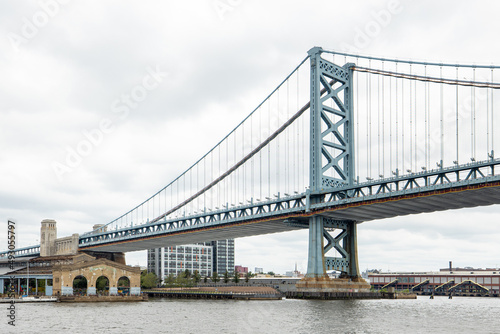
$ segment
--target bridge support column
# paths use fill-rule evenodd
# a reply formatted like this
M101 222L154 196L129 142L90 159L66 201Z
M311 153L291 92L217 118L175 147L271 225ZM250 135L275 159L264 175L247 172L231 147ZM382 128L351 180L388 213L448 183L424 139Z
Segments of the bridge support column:
M352 221L339 221L319 216L314 216L309 219L308 225L309 231L309 243L308 266L306 277L296 284L296 290L309 298L321 298L323 292L327 294L333 292L367 293L370 289L370 285L360 277L358 268L356 235L357 229L356 222ZM330 279L325 270L336 270L341 272L340 278L335 279ZM340 257L325 257L325 254L334 247L340 255ZM302 222L288 222L296 226L302 226L306 227L306 223ZM334 237L329 233L333 231L338 232ZM326 246L324 246L324 239L328 240Z
M306 277L311 278L322 278L327 277L325 268L323 238L324 229L323 224L323 217L319 216L314 216L309 219L309 247L308 262L307 273Z
M338 221L330 219L326 219L324 225L329 228L334 229L339 229L340 233L333 237L325 229L324 235L328 242L327 246L325 248L325 253L332 248L335 248L342 257L325 257L325 266L327 270L334 270L341 271L341 277L356 278L360 277L357 253L357 224L353 221Z
M339 221L318 216L314 216L309 219L309 244L308 265L306 278L323 278L327 277L326 270L336 270L342 272L341 277L356 278L360 277L357 255L357 226L355 221ZM325 257L325 254L334 247L342 257ZM340 231L334 238L329 232L334 230ZM328 243L324 246L325 238Z

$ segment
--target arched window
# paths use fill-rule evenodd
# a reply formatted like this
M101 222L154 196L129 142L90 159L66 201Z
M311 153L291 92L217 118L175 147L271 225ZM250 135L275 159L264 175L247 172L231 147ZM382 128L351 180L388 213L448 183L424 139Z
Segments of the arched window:
M96 283L96 291L98 295L109 295L109 279L105 276L101 276L97 278Z
M130 280L128 277L124 276L123 276L119 278L118 283L118 294L121 295L130 295Z
M88 283L86 278L82 275L79 275L74 278L73 283L73 294L76 295L83 296L87 295L87 289Z

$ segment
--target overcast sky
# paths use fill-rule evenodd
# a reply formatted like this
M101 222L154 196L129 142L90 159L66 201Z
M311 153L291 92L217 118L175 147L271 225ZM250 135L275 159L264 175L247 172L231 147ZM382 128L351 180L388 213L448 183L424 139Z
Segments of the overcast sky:
M496 1L395 1L249 1L242 0L144 1L71 1L44 0L40 1L1 1L0 8L0 216L4 223L0 235L0 250L6 249L7 218L14 218L18 222L17 247L38 244L41 219L50 218L58 221L58 237L89 231L93 224L109 222L159 190L205 153L240 121L304 58L311 47L318 46L329 49L396 58L471 63L500 63L500 45L498 41L500 4ZM500 241L499 208L494 206L402 217L360 224L358 242L360 269L373 268L388 270L435 270L447 266L450 259L456 266L499 267ZM307 271L307 231L236 239L236 263L254 269L260 267L282 273L298 265L299 270ZM71 152L89 136L95 141L82 159L71 157ZM123 97L139 84L144 87L141 101L128 101ZM145 251L127 255L128 264L146 265Z

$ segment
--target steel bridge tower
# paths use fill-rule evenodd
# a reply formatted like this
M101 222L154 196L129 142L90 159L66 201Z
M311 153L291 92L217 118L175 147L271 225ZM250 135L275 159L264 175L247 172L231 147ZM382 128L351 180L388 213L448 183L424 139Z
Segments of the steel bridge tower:
M325 195L320 195L324 189L353 185L354 181L355 169L353 121L353 63L348 63L341 67L320 57L323 49L319 47L315 47L308 51L310 59L310 186L308 190L311 204L320 202ZM337 270L342 272L342 276L359 277L357 254L356 221L335 220L321 215L315 215L309 218L309 243L307 277L312 278L327 278L326 270ZM325 257L326 253L334 247L342 257ZM335 230L341 230L336 236L332 236L329 232ZM324 239L328 241L324 246Z

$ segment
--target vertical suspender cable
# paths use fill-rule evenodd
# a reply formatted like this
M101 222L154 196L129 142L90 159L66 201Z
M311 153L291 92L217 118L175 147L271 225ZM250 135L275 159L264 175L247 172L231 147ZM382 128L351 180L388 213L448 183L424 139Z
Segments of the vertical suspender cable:
M280 161L281 157L280 142L280 137L282 136L278 136L275 140L276 140L276 160L277 158L276 165L276 178L278 192L280 189ZM280 104L280 89L278 89L277 94L277 116L276 114L277 119L278 127L280 126L280 118L279 120L280 112L279 106ZM286 172L286 168L285 166L285 170Z
M299 148L301 147L300 142L300 133L301 128L300 126L302 121L302 117L300 117L298 121L296 133L297 135L296 141L297 161L297 173L296 177L297 181L297 185L293 187L295 191L299 191L300 183L299 176L300 178L300 169L299 167L303 161L303 159L300 159L300 154L302 150ZM300 102L299 101L299 77L300 67L297 71L297 76L296 97L296 106L295 110L298 110Z
M427 147L428 159L428 163L427 168L431 169L430 168L431 160L431 152L430 148L431 144L430 141L431 117L430 119L431 112L430 103L431 97L430 90L430 86L429 82L426 82L427 86L427 94L428 98L427 103L428 118L427 137Z
M243 193L240 193L241 199L243 201L245 200L247 192L247 187L246 189L247 181L246 172L247 168L247 164L246 162L243 166ZM245 124L243 124L242 127L242 156L243 158L246 154L245 149Z
M428 83L426 81L424 84L424 124L425 128L424 130L425 136L424 141L425 149L424 147L425 157L425 167L428 168L428 157L427 144L428 146L427 140L427 136L428 116L427 102L428 100L427 87ZM425 65L424 70L424 76L427 76L427 65Z
M370 80L370 76L368 73L366 76L366 81L367 103L367 113L366 134L367 160L366 162L367 164L366 174L369 178L370 174L370 152L371 150L369 137L370 133L370 106L371 102L369 84Z
M290 175L289 176L286 172L285 174L286 188L287 193L289 190L289 181L292 176L293 172L291 173L290 174L289 161L289 132L292 131L293 127L291 127L286 131L285 150L285 167L287 171ZM287 80L287 87L286 85L287 93L286 109L287 121L289 118L289 80Z
M234 173L233 180L234 180L233 184L234 186L234 190L233 195L231 198L231 203L232 203L236 202L238 194L239 186L239 178L237 175L237 173ZM234 144L233 149L234 147L233 163L237 161L238 161L237 154L237 131L235 131L234 134Z
M359 73L360 72L356 71L356 92L355 90L356 98L356 104L355 108L356 112L356 126L355 133L356 141L355 139L356 147L356 153L355 157L360 154L359 147L359 129L360 131L359 124ZM359 158L355 158L356 164L356 169L355 173L359 176ZM359 62L359 58L356 58L356 64L360 63Z
M270 198L271 194L271 178L270 180L271 172L271 142L267 145L268 151L268 158L267 162L268 168L267 172L268 180L267 179L268 187L268 195ZM271 118L271 103L269 99L268 104L268 121L267 126L269 129L270 134L271 132L270 126L271 122L270 120Z
M398 108L398 78L396 78L395 81L395 108L396 128L396 159L395 163L396 169L396 174L398 169L399 163L399 132L398 113L399 113ZM396 72L398 71L397 69L398 63L396 63Z
M369 98L369 113L368 117L369 123L369 138L368 136L369 142L368 146L369 150L369 167L368 174L371 178L372 174L372 78L369 74L368 76L369 80L369 90L368 94ZM369 66L371 69L371 59L369 62Z
M487 119L487 155L491 154L490 153L490 109L489 105L490 103L489 98L490 98L488 93L489 91L487 87L486 92L486 101Z
M389 134L390 138L389 143L390 147L389 148L389 169L391 173L393 171L392 167L393 147L393 143L392 128L393 130L392 115L392 77L393 76L389 77Z
M382 127L382 174L385 174L385 97L384 90L385 80L385 76L382 76ZM382 62L382 70L384 70L384 62Z
M441 82L440 87L440 131L441 151L441 158L440 165L441 169L443 167L444 155L444 131L443 116L444 112L443 103L443 85ZM440 77L442 80L442 66L440 66Z
M414 146L415 144L414 151L414 169L416 173L418 167L418 165L417 167L418 161L418 152L417 148L418 130L418 116L417 109L418 105L417 90L418 81L415 81L414 88L414 124L415 128L414 133Z
M459 106L458 108L459 102L459 86L457 83L456 88L456 157L457 165L459 162L459 115ZM456 79L458 83L459 68L457 65L456 70Z
M477 144L476 137L476 105L475 98L476 100L475 93L475 86L472 86L473 90L473 117L474 115L473 122L473 131L474 136L473 138L474 140L473 155L474 153L473 157L476 158L476 142ZM473 68L473 80L475 83L476 79L476 68Z
M378 157L377 161L378 169L378 174L376 175L381 175L381 169L380 171L381 163L381 140L380 119L381 119L380 112L380 76L377 76L377 141L378 139L377 144Z
M404 99L405 101L404 90L404 85L405 81L403 80L402 79L401 85L402 93L401 110L401 114L402 114L401 118L402 132L401 130L402 137L401 142L402 140L402 170L404 174L406 172L405 165L405 124L405 106Z
M494 123L494 91L495 90L491 89L491 125L492 129L491 138L492 145L491 143L492 157L493 158L495 142L494 141L494 132L495 128ZM491 81L493 84L494 80L494 72L492 67L491 69Z
M409 153L410 157L410 171L413 167L413 95L413 80L410 80L409 95L410 95L409 102L410 132L409 134L410 138L409 137L410 151ZM410 77L412 74L412 64L410 64Z
M260 150L259 153L259 186L260 194L259 198L262 199L262 151L264 150ZM259 142L262 142L262 108L263 110L262 106L260 109L259 116L259 128L258 126L259 132Z
M297 183L298 187L297 187L296 191L301 192L304 190L305 184L301 182L301 178L303 178L305 173L305 153L303 149L304 144L301 140L301 133L304 137L303 130L304 117L300 117L299 122L297 128L297 150L298 154L297 173ZM297 72L297 99L296 103L298 108L300 105L300 80L299 78L300 68Z
M475 159L475 89L473 85L471 87L471 159ZM475 67L473 70L473 81L475 81Z
M213 155L213 151L211 154L210 152L211 162L211 175L210 179L213 180L214 178ZM210 196L210 207L213 207L214 205L213 200L213 196Z
M251 167L250 185L251 187L250 196L252 199L255 195L254 190L254 182L255 184L254 175L254 167L255 157L252 157L251 162ZM250 120L250 139L249 137L250 143L250 150L253 151L253 140L254 136L253 129L253 114Z
M219 157L218 156L219 163L219 176L221 173L221 144L218 145L218 149ZM220 185L218 182L217 187L217 203L218 205L221 201L220 193L221 193L220 189Z

